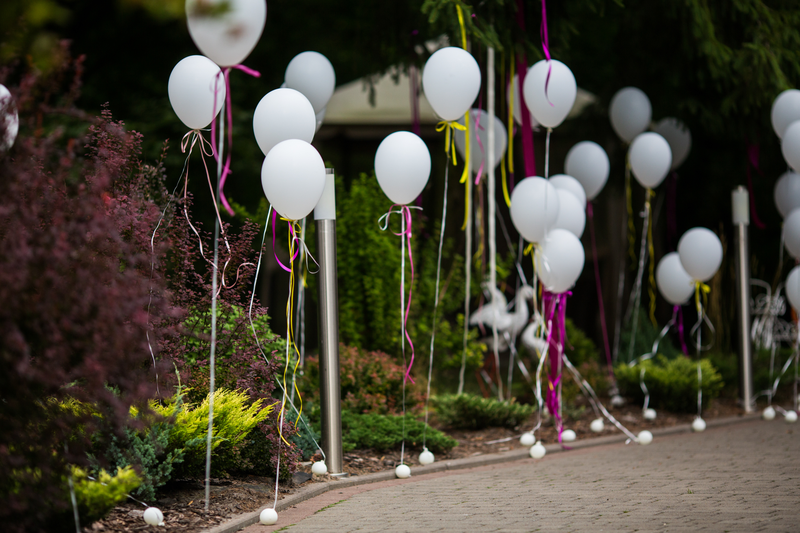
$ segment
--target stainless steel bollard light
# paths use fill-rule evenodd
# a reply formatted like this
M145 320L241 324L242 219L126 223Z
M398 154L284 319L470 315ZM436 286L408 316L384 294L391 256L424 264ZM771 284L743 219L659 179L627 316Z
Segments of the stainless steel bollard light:
M336 217L334 173L329 167L326 171L326 185L322 196L314 211L317 236L317 247L320 269L319 284L319 311L320 345L319 363L320 371L320 395L322 446L328 470L332 475L342 475L343 469L339 365L337 258L336 245Z
M748 228L749 224L749 193L745 187L740 186L732 192L733 222L736 229L736 284L739 358L738 362L739 384L739 392L740 400L746 413L752 413L755 409L753 394L752 363L752 341L750 335L751 324L750 301L750 278Z

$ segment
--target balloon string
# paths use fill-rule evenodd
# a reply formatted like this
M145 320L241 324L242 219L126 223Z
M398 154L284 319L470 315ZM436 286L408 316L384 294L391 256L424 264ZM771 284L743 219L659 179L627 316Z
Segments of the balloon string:
M598 255L596 242L593 212L593 205L590 199L587 203L587 211L589 223L592 251L594 260L594 270L600 316L601 326L606 356L609 375L611 382L615 384L615 379L609 339L604 306L604 301L602 289Z
M469 110L465 114L465 123L466 127L465 136L465 161L464 170L461 177L460 182L465 185L465 212L464 219L461 230L466 232L470 217L470 184L469 180L470 164L470 134L469 119L470 114Z
M486 152L481 138L478 132L485 129L480 123L482 113L480 112L481 108L481 104L479 104L479 111L475 119L475 123L476 139L478 143L480 149L481 155L481 163L478 170L476 174L475 183L476 187L478 185L482 176L484 168L486 161Z
M646 368L642 366L640 373L640 387L644 394L644 400L642 410L646 411L648 407L650 397L649 392L644 381L644 377L646 372Z
M647 353L640 356L628 363L629 367L633 367L642 362L650 359L657 355L659 345L670 329L676 322L680 308L680 306L673 306L673 314L671 320L664 326L655 340L649 353Z
M632 262L631 267L635 264L636 260L635 249L635 225L633 211L631 177L631 168L629 158L626 157L625 178L625 187L628 226L628 248L629 256Z
M701 364L698 359L697 365L698 387L697 407L698 409L698 418L701 418L702 412L702 373Z
M655 268L655 255L653 237L653 213L650 209L647 233L647 240L649 259L649 285L648 289L649 297L649 318L654 328L657 327L657 323L655 315L656 307L656 291ZM649 189L649 194L655 199L655 192Z
M513 140L515 124L514 120L515 92L513 87L510 87L508 103L508 127L507 131L508 137L508 167L509 173L513 176L514 172L513 149ZM515 61L513 52L510 53L510 64L509 85L513 85L515 74Z
M631 294L631 300L628 307L632 304L632 324L628 358L629 362L633 357L633 354L638 327L638 318L640 305L642 284L645 263L647 259L647 252L646 239L649 225L651 205L650 200L651 189L647 188L645 194L645 203L643 217L643 225L637 273L633 288Z

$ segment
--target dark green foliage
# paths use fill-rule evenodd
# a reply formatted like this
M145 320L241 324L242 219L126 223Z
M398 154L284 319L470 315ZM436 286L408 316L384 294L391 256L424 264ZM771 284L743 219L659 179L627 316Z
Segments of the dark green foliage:
M311 456L317 452L321 437L321 432L314 429L305 413L300 416L302 420L298 425L298 432L291 438L291 442L298 447L303 460L308 460Z
M399 416L372 414L359 414L346 411L342 411L343 450L348 451L356 449L370 448L376 451L387 451L399 449L403 440L403 417ZM405 437L406 449L412 447L421 449L423 445L423 432L426 437L425 444L429 450L435 453L444 453L456 446L458 442L443 433L429 426L425 432L425 424L408 415L405 418Z
M587 362L599 362L599 352L595 344L580 328L576 327L574 323L571 319L567 318L565 322L565 328L567 339L565 346L565 352L571 363L577 368Z
M678 357L671 360L661 355L632 367L621 363L614 368L620 393L638 403L643 402L644 394L640 387L640 369L645 368L645 383L650 393L650 406L657 409L663 409L673 412L696 412L698 384L697 373L697 362L686 357ZM720 375L708 359L701 359L703 403L704 407L714 398L718 396L724 385Z
M630 346L631 336L631 329L633 325L633 320L631 319L623 326L620 337L619 352L619 360L627 363L643 355L651 352L655 341L660 333L661 328L656 329L650 321L646 312L640 308L636 335L634 341L634 346L632 352ZM682 354L673 344L668 334L659 342L658 349L659 354L662 354L671 359Z
M462 429L481 429L489 427L497 427L516 428L535 412L535 406L515 403L513 399L509 402L500 401L493 398L487 398L466 394L451 394L433 397L433 401L438 420L445 426Z

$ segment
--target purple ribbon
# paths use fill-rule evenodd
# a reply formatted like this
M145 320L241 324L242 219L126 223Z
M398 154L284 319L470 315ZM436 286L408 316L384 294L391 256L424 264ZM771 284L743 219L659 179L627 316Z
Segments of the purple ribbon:
M679 305L675 305L673 309L673 313L677 313L677 324L679 335L679 339L681 344L681 348L683 353L688 356L688 351L687 347L685 343L684 334L684 329L682 307Z
M550 370L548 378L549 385L546 400L546 404L550 413L554 416L558 430L558 441L562 442L563 423L560 414L558 392L558 386L560 382L564 342L566 338L565 321L566 301L571 292L555 294L545 290L542 295L543 304L547 321L550 325L548 336L548 349L550 361Z
M766 228L766 226L759 218L756 211L755 201L750 169L751 165L759 174L763 178L763 173L759 166L759 156L760 148L758 143L751 143L746 140L746 146L748 161L746 174L747 176L750 205L750 209L753 221L757 228L762 230Z

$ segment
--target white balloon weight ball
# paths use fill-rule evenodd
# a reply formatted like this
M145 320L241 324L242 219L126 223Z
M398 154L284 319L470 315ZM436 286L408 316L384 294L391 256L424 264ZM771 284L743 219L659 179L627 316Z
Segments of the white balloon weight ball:
M557 60L542 60L530 67L524 80L523 89L525 101L531 113L540 124L548 128L555 128L563 122L573 107L577 94L577 85L572 71L563 63Z
M267 155L262 166L262 186L267 199L278 213L289 220L300 220L309 214L315 207L322 195L326 181L325 166L321 156L313 146L303 140L291 139L282 142L273 147Z
M489 141L489 114L484 110L472 109L469 113L471 117L470 130L470 157L472 172L476 174L482 165L484 172L488 171ZM495 167L500 163L506 150L508 141L506 129L501 119L495 115L494 122L494 159L493 163ZM462 158L466 158L466 132L461 130L455 130L455 145ZM464 116L458 120L458 124L464 124Z
M771 119L774 130L778 137L782 137L788 127L791 123L800 119L800 90L794 89L789 89L782 92L774 101L771 110Z
M626 401L623 397L618 394L616 394L611 397L610 402L613 407L619 407L623 406L626 402Z
M481 74L479 66L473 56L461 48L451 46L443 48L433 53L426 63L422 74L422 86L426 98L437 115L447 121L453 121L464 115L474 102L480 90L481 84Z
M795 266L790 272L786 280L786 294L790 304L796 311L800 309L800 266Z
M260 523L263 525L273 525L277 523L278 519L278 515L276 511L272 508L268 508L261 511L259 518Z
M428 465L433 463L435 459L434 454L425 448L420 454L418 459L420 464L424 466L424 465Z
M693 420L692 425L692 430L696 432L701 432L705 430L707 425L705 421L702 418L698 417Z
M678 252L671 252L662 257L656 270L656 282L660 292L665 299L673 305L681 305L687 302L694 292L695 288L695 283L691 276L683 268Z
M168 80L168 96L173 109L180 120L190 129L199 129L207 127L220 111L225 100L226 90L219 66L205 56L193 55L182 59L173 69Z
M787 171L779 177L774 188L774 199L776 206L782 217L788 216L792 211L800 206L800 174L791 171Z
M787 127L781 141L781 147L782 153L786 161L794 171L800 172L800 120L796 120Z
M574 430L568 429L563 431L561 436L563 442L573 442L576 440L577 436Z
M375 162L375 173L379 184L386 195L393 203L404 205L410 203L418 197L426 185L430 176L431 166L430 153L425 142L412 132L401 131L390 134L383 140L376 151Z
M785 218L783 227L784 233L784 244L788 252L796 259L800 259L800 207L790 212L788 216Z
M158 526L164 524L163 515L159 508L153 507L148 507L144 512L143 517L144 521L149 525Z
M314 462L311 468L312 473L318 475L323 475L327 473L327 467L324 461L318 461Z
M765 420L772 420L776 417L776 413L775 409L771 406L767 406L762 412L762 418Z
M784 420L788 423L793 423L797 422L798 418L798 416L797 412L793 410L790 410L786 412Z
M292 59L287 66L285 73L285 83L286 87L294 89L305 95L311 103L315 113L319 113L326 108L328 102L334 93L336 80L334 68L326 56L318 52L312 51L307 51L299 54Z
M705 282L714 276L721 265L723 252L722 245L717 235L707 228L698 227L688 230L680 239L678 245L678 252L683 269L696 281Z
M650 124L652 113L652 106L646 94L636 87L625 87L617 92L612 98L610 105L610 118L613 129L622 140L629 143L638 135L645 131Z
M507 98L509 102L511 102L512 96L512 86L513 88L513 116L516 123L522 126L522 105L523 101L520 96L519 75L515 74L512 81L507 90ZM529 109L529 120L531 129L535 129L539 124Z
M552 293L559 294L569 290L575 283L583 270L585 259L584 249L579 239L572 233L563 229L553 229L548 233L546 238L536 253L535 260L538 273L545 288Z
M397 478L401 479L405 479L411 477L411 472L409 467L405 464L401 464L396 467L395 472Z
M530 432L526 432L521 435L520 440L520 444L527 447L532 446L536 443L534 435Z
M595 419L591 422L590 427L591 431L598 433L602 432L604 429L604 423L602 418L599 418Z
M513 224L519 233L530 242L540 242L544 240L546 232L554 225L558 217L559 199L555 188L546 180L540 177L528 177L519 182L512 192L510 212Z
M200 51L220 66L233 66L242 63L259 41L265 25L267 9L266 0L187 0L185 5L189 33Z
M585 229L586 215L583 207L579 199L569 191L564 189L557 189L557 193L559 198L559 211L557 219L553 226L553 229L565 229L573 234L580 239Z
M691 148L691 135L690 131L682 122L677 119L672 117L661 119L652 130L666 139L669 144L672 154L672 160L671 169L674 170L680 166L688 156Z
M653 436L651 432L647 430L643 430L638 434L637 439L638 443L642 445L649 445L653 440Z
M543 458L546 454L546 450L541 441L539 441L531 447L529 451L529 455L534 459L539 459Z
M573 194L581 203L582 208L586 209L587 200L586 193L581 183L575 178L569 175L563 174L559 174L550 177L549 180L554 187L559 190L565 190Z
M647 420L655 420L657 417L657 413L654 409L650 408L648 408L644 410L643 414L643 418Z
M255 110L253 117L253 126L255 137L260 148L265 155L277 144L287 139L299 139L309 143L313 140L316 129L316 117L312 106L308 99L300 92L290 88L280 88L270 92L262 98Z
M19 127L19 122L18 113L11 94L9 90L4 85L0 84L0 120L3 124L2 131L4 131L3 137L0 138L0 152L6 151L12 147L17 136Z
M632 142L629 151L629 161L633 175L644 188L655 188L662 182L669 172L672 162L672 156L669 144L661 135L651 132L639 134Z
M565 161L565 173L577 179L583 187L588 200L594 199L603 188L609 178L610 164L606 151L597 143L590 141L581 141L573 146L567 154Z

